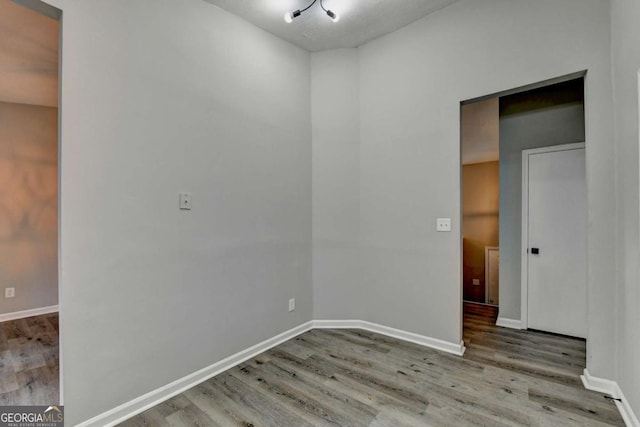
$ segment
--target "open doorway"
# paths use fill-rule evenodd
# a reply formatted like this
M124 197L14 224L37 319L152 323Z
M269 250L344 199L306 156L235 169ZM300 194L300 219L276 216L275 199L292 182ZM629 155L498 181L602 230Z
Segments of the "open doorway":
M499 97L493 97L488 99L462 105L461 110L461 158L462 208L462 280L465 321L486 322L493 324L498 315L500 278L499 273L500 254L499 237Z
M562 326L570 323L568 307L572 307L576 318L570 322L587 324L581 317L586 311L586 226L575 230L572 239L562 233L575 225L586 224L584 72L465 102L461 106L461 133L462 279L465 344L470 338L469 330L500 326L515 329L535 328L548 332L583 338L586 334L582 329L571 334ZM528 198L527 152L534 154L548 153L548 162L538 167L543 174L536 186L550 190L565 190L541 198L535 209L522 198ZM572 156L560 146L574 147L581 144L582 154L571 161L581 163L574 168L575 174L570 176L566 159L560 159L552 169L543 169L554 164L550 157ZM534 237L529 238L531 226L527 219L532 211L550 222L542 226ZM557 325L548 322L553 316L544 315L547 309L557 303L568 309L560 310L563 316L555 316ZM533 313L546 319L528 324L528 315ZM573 218L560 218L576 206L583 206L572 211ZM580 185L571 187L576 181L581 181ZM553 211L550 219L544 215ZM529 266L537 266L535 272Z
M59 65L59 12L48 5L30 0L20 1L0 0L0 127L0 280L1 286L0 307L0 405L60 405L58 302L58 215L59 113L58 109Z
M463 247L463 298L465 302L499 306L499 101L497 97L482 101L463 105L461 110L462 124L462 225Z

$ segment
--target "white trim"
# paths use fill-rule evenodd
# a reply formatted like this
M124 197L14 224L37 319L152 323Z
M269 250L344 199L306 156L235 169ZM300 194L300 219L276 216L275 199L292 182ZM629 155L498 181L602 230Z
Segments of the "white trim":
M237 353L211 365L170 383L96 416L77 425L77 427L86 427L93 426L108 427L116 425L136 415L213 377L286 341L311 329L313 322L309 321Z
M362 321L358 320L313 320L313 328L316 329L362 329Z
M621 389L616 382L616 394L620 401L615 401L617 407L620 412L623 419L627 427L640 427L640 421L634 412L629 402L623 393Z
M359 320L315 320L313 323L313 328L318 329L361 329L395 338L460 356L463 355L466 349L462 340L460 343L454 343L402 330L397 329L367 321Z
M522 191L521 232L521 329L527 329L528 325L528 242L529 238L528 233L528 218L529 214L528 199L529 156L535 154L581 149L586 149L585 142L576 143L545 147L522 150Z
M496 250L499 254L499 246L485 246L485 301L487 305L499 305L497 304L492 304L488 302L489 300L489 253Z
M519 330L523 329L521 320L513 319L506 318L498 316L497 320L496 321L496 325L499 326L513 329L517 329Z
M616 394L616 389L617 385L616 382L606 379L592 376L586 368L585 368L582 375L580 377L585 388L589 390L595 391L610 395L613 397L618 397Z
M2 322L14 320L46 314L55 313L59 311L59 305L54 305L52 306L42 307L38 308L19 311L10 313L0 314L0 322Z
M588 369L584 369L581 379L585 388L591 390L607 394L616 399L620 399L620 401L616 400L615 403L627 427L640 427L640 421L633 411L629 402L624 395L617 382L610 380L593 376L589 373Z

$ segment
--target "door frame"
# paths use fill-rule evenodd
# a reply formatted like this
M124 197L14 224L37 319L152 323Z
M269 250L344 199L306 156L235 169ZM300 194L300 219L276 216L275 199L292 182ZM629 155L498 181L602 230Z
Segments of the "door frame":
M530 149L526 149L522 151L522 183L521 240L521 329L528 329L528 252L529 234L528 230L529 218L529 184L529 156L536 154L583 149L587 150L585 142L574 143Z

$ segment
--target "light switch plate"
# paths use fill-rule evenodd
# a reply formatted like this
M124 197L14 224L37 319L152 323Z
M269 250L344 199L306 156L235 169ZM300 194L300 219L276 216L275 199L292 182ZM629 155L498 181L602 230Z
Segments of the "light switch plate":
M450 232L451 230L451 218L437 218L437 226L436 230L439 232Z
M192 208L192 194L188 193L180 193L179 202L179 206L181 210L191 210Z

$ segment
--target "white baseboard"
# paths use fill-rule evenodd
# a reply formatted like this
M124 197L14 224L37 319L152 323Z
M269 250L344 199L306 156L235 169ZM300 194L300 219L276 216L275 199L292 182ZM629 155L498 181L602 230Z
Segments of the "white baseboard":
M586 368L585 368L582 375L580 377L585 388L589 390L596 391L602 393L607 394L613 397L617 398L616 392L616 388L617 384L614 381L597 377L592 376Z
M460 356L464 355L465 347L462 341L458 344L409 332L366 321L358 320L314 320L313 327L319 329L361 329L399 339L446 352Z
M361 320L318 320L307 322L224 359L200 370L123 404L81 423L76 427L92 427L96 426L109 427L116 425L223 372L265 351L314 328L321 329L361 329L392 337L461 356L465 350L463 341L457 344L408 332Z
M607 394L616 399L621 399L615 401L617 407L627 427L640 427L640 422L623 393L617 382L610 380L592 376L587 369L584 369L583 375L581 375L581 379L585 388L591 390Z
M498 316L500 317L497 318L496 325L499 326L508 328L521 330L522 329L522 325L521 320L511 319L506 318Z
M311 329L313 321L309 321L246 349L193 373L132 400L81 423L76 427L110 427L118 424L156 405L193 387L255 356L286 341Z
M621 401L616 401L616 405L621 414L626 426L631 427L640 427L640 421L634 412L629 402L626 398L618 384L616 382L616 395Z
M59 305L53 305L55 306L50 306L20 311L3 314L0 314L0 322L2 322L30 317L47 314L54 313L59 311Z
M358 320L313 320L313 328L316 329L363 329L362 321Z

